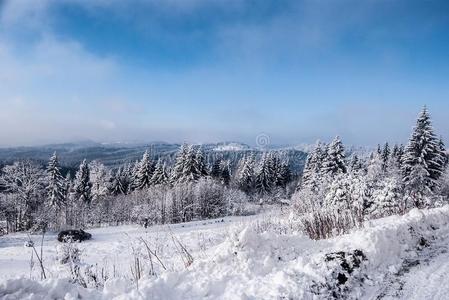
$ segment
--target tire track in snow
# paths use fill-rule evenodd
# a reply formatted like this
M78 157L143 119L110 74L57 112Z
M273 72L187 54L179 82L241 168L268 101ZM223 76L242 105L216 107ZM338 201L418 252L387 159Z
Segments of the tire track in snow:
M413 272L408 273L403 279L404 283L401 295L402 299L416 300L427 299L449 299L449 254L446 250L444 253L436 257L427 263L426 264L422 264L414 268Z
M432 299L436 300L443 299L449 299L449 253L448 249L449 245L449 234L445 228L444 233L440 233L440 237L431 244L429 248L424 248L416 259L410 260L405 260L403 268L394 278L389 277L387 286L376 299L400 299L413 300Z

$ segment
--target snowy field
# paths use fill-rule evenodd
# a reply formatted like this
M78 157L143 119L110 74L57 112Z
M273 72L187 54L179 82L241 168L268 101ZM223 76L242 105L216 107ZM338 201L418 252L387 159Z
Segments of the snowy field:
M178 260L175 253L176 247L173 238L187 247L196 258L202 258L205 254L204 250L208 249L224 241L230 228L234 226L240 226L255 218L254 216L246 217L228 217L210 220L168 225L162 225L145 228L137 225L130 225L90 229L87 231L93 235L91 240L75 244L82 252L83 262L90 264L99 264L103 267L113 266L117 273L123 274L129 271L134 249L142 250L143 243L139 242L143 239L156 251L159 258L166 262L165 267L170 270L177 270ZM30 273L30 259L33 249L25 246L30 236L25 233L17 233L0 237L0 279L24 276L35 279L40 278L40 271L36 268ZM57 247L62 244L57 241L56 233L47 233L44 238L43 251L45 264L48 269L49 277L58 276L59 271L57 262L58 254ZM40 252L41 235L32 235L31 238ZM178 257L181 261L182 266L182 257Z
M39 281L40 274L37 264L30 273L31 248L24 247L27 236L22 233L0 237L0 296L4 299L75 299L79 297L89 299L325 299L335 297L359 299L444 299L447 294L449 259L447 250L449 239L449 206L427 210L415 209L401 217L394 216L367 222L362 229L355 230L349 234L326 240L314 241L294 230L296 224L278 211L249 217L235 217L166 226L157 226L146 229L135 226L124 226L92 229L93 240L78 244L82 252L82 263L95 269L96 274L107 273L108 279L97 288L83 288L69 283L67 270L58 263L58 243L53 235L47 235L44 242L43 254L48 280ZM140 239L143 238L156 253L162 263L153 260L154 275L149 275L149 259L145 260L145 248ZM131 270L137 256L142 258L143 275L137 283ZM193 260L189 263L183 245ZM39 245L39 236L33 236L35 243Z

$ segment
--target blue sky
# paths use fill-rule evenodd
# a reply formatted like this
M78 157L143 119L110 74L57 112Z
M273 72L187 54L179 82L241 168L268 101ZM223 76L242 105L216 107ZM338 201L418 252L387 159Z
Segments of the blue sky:
M273 1L239 0L110 0L72 0L0 1L0 146L41 144L89 139L100 141L132 141L207 142L234 140L254 144L258 135L262 133L269 135L273 144L297 144L329 139L338 134L349 144L372 145L386 141L405 142L418 112L424 104L428 104L438 134L449 137L449 1L383 0L310 0L304 1L282 0Z

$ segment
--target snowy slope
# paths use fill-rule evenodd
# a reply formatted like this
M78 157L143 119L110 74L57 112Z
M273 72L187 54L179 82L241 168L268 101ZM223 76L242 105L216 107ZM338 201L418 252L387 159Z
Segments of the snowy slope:
M4 279L13 275L3 267L17 263L27 276L26 259L29 249L19 246L20 236L3 240L0 245L1 273L4 280L0 285L0 297L13 294L12 300L35 296L40 299L50 292L59 297L75 298L79 295L92 299L310 299L326 299L332 297L360 299L392 298L415 299L444 299L445 290L438 286L447 282L446 272L449 267L445 245L449 244L449 205L441 208L426 210L414 210L401 217L395 216L367 222L363 228L346 235L326 240L314 241L294 230L296 224L287 218L264 216L217 220L204 224L200 222L173 226L171 231L186 244L194 259L193 264L185 267L174 248L165 227L156 227L146 231L140 228L130 226L92 230L95 240L80 245L84 249L87 263L110 264L113 260L122 273L116 278L111 278L99 290L78 288L58 277L40 282L24 279ZM130 243L137 247L136 238L144 236L159 248L162 259L168 267L168 271L158 270L158 276L146 276L139 281L138 290L127 274L129 269ZM53 260L55 242L48 241L45 250L48 264ZM428 276L432 282L421 282Z

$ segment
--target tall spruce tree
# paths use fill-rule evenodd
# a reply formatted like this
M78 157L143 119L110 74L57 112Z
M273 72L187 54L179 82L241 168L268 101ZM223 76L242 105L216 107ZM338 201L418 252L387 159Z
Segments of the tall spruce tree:
M158 185L167 184L169 183L169 179L168 174L166 169L166 165L160 158L157 163L151 180L151 184L154 185Z
M298 185L297 189L305 188L309 187L313 189L319 182L319 179L321 176L323 160L323 151L321 143L318 141L311 153L307 157L305 166L303 172L302 179Z
M402 165L403 181L409 196L412 198L416 206L422 206L425 196L431 195L437 186L437 182L443 171L443 165L441 159L441 149L439 145L439 141L435 136L428 110L424 107L418 118L414 129L404 153L402 161ZM428 197L426 197L428 202Z
M276 185L279 187L285 188L287 185L291 180L292 174L289 165L288 161L285 159L280 159L276 173Z
M220 177L221 183L225 185L229 185L231 179L231 175L230 164L229 160L223 160L221 161L220 170Z
M396 143L393 147L390 159L390 167L393 166L401 168L400 167L400 162L401 160L399 147Z
M140 162L139 168L137 173L137 177L136 188L141 190L147 188L151 185L151 179L154 171L154 167L149 154L146 150Z
M254 187L254 178L255 174L254 165L254 158L253 154L243 158L242 161L242 165L237 176L237 183L241 190L249 194L253 191Z
M205 161L203 151L201 147L198 147L198 148L195 155L195 159L196 171L199 175L201 177L207 176L208 174L207 165Z
M64 204L66 199L65 190L65 185L64 178L61 174L58 158L56 152L51 156L47 169L47 185L46 189L47 191L47 195L49 202L52 207L61 208Z
M86 160L83 160L83 161L80 165L78 172L76 174L74 185L74 189L76 200L86 204L90 204L92 199L91 192L92 185L90 181L90 173L88 164Z
M174 184L180 181L183 175L184 165L186 159L188 147L187 144L184 143L180 148L177 154L176 155L175 163L171 173L171 177L170 179L173 184Z
M260 162L258 171L256 177L256 188L257 192L261 195L266 195L270 194L273 188L274 184L274 171L272 168L271 155L267 153L264 153Z
M390 147L388 143L389 142L386 142L382 150L382 155L381 153L382 161L382 167L383 171L387 171L389 161L391 152Z
M180 181L185 183L188 182L193 182L198 180L201 176L200 172L203 171L199 169L197 158L197 153L195 148L193 145L189 145L186 152L184 156L184 160L182 164L182 171Z
M110 170L100 162L96 160L89 163L90 175L90 180L92 184L91 195L92 193L92 200L95 201L107 195L110 189L111 175Z
M140 166L140 162L141 161L137 160L131 165L130 166L129 173L130 179L129 192L130 192L134 191L137 187L138 181L138 175Z
M221 169L222 163L222 159L220 158L216 158L213 163L211 167L210 174L211 177L216 179L219 180L220 180L222 172Z
M123 170L122 167L119 167L113 175L112 178L110 186L110 193L113 195L126 194L126 191L122 183Z
M398 148L397 155L396 153L395 159L396 163L400 170L401 168L402 170L402 163L405 150L405 147L402 143Z

